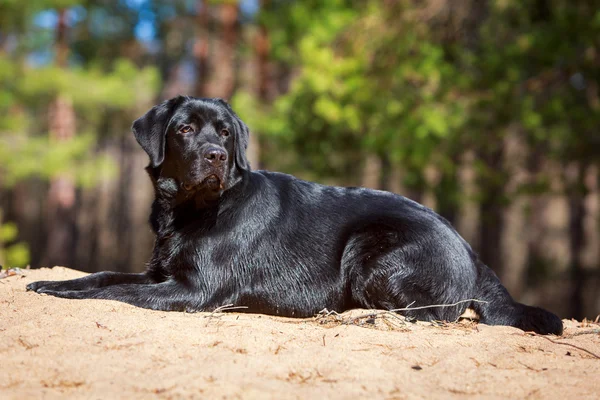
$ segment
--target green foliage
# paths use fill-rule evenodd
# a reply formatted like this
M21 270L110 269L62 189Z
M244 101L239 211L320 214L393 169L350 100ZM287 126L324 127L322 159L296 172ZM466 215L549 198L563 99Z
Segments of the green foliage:
M101 180L115 175L117 167L114 161L105 155L95 155L94 149L100 136L105 136L106 119L122 119L128 122L120 129L126 133L130 121L139 113L139 103L146 104L155 97L160 85L158 70L153 67L139 68L129 59L115 57L109 62L101 57L90 57L90 53L84 52L77 63L64 68L51 63L27 63L26 55L39 50L52 50L55 32L37 27L32 22L37 12L83 5L89 6L90 13L95 6L76 0L35 0L30 2L0 1L0 40L9 37L15 40L15 46L0 49L0 187L9 187L34 177L45 180L60 176L69 178L79 187L91 187ZM49 106L58 97L72 105L76 118L74 122L77 131L72 139L66 140L53 140L49 127ZM26 244L18 242L16 226L0 219L0 260L10 265L26 265L29 259L29 253ZM93 47L102 48L100 40L88 40L86 51ZM84 32L89 27L69 26L69 30Z
M62 175L71 175L77 184L84 187L90 187L103 178L109 178L114 175L116 171L114 163L106 157L89 157L90 149L95 141L94 134L80 134L68 142L60 143L53 142L46 136L27 138L19 138L15 136L0 136L0 160L4 160L2 164L3 178L2 185L7 186L12 186L17 183L32 177L48 179Z
M0 208L0 264L3 268L20 267L27 265L30 258L29 249L26 243L22 242L17 242L18 229L15 223L6 223L2 224L2 211ZM8 245L4 245L7 243L11 243Z
M589 17L598 14L599 2L555 0L528 2L506 0L492 2L491 14L481 28L481 47L470 57L469 68L479 73L472 83L471 93L475 94L468 126L478 137L500 141L509 126L519 131L524 141L533 149L564 164L574 161L592 163L599 161L600 139L598 132L600 113L597 87L600 77L597 66L600 47L597 39L600 35L600 26ZM509 174L489 167L484 161L480 166L485 175L492 186L507 181ZM515 194L540 192L550 186L539 184L550 179L542 171L538 181L525 184L532 187L518 187ZM478 149L489 152L494 150L486 143L474 142Z
M159 79L156 70L152 68L137 69L128 60L118 60L110 73L104 73L97 69L62 69L51 66L18 70L16 64L0 57L0 83L9 90L0 90L0 109L5 110L4 117L0 118L0 169L2 176L1 185L9 186L34 176L47 179L60 175L71 174L77 183L84 186L94 185L97 180L111 176L115 171L115 167L107 157L90 157L90 149L96 144L100 118L111 110L134 110L138 103L153 97L158 88ZM28 115L46 112L49 103L58 96L64 96L71 100L78 117L77 125L82 127L72 140L61 142L51 141L47 131L27 121L37 121ZM42 127L48 123L42 120Z
M268 22L273 39L274 58L302 66L287 93L280 97L267 115L268 123L262 122L260 130L300 155L297 166L315 171L322 176L341 176L358 172L365 154L384 154L397 164L403 164L409 169L423 169L428 162L444 157L442 142L453 140L454 133L464 124L465 105L458 96L454 84L459 74L455 66L446 61L443 46L433 36L426 25L405 10L405 1L387 6L376 0L362 3L333 2L291 2L285 11L281 5L271 12L290 18L276 25L274 16L267 13L262 17Z
M27 71L28 79L22 79L17 89L30 104L47 104L52 99L60 95L65 95L71 99L78 110L82 112L89 112L101 107L121 109L133 106L137 100L152 97L158 89L159 78L156 70L149 67L139 70L128 60L121 59L116 62L113 71L108 73L97 68L73 68L67 70L53 66L49 66Z
M2 267L10 268L17 267L22 267L26 266L29 262L30 258L30 253L29 248L27 244L23 242L19 242L9 246L7 246L4 250L5 253L6 265Z
M12 241L16 239L18 233L18 229L14 223L6 223L1 226L0 227L0 239L3 243L4 242Z
M268 28L272 43L272 57L285 67L295 69L289 91L278 98L272 107L266 107L246 94L240 96L240 111L252 127L290 151L289 167L301 171L310 169L322 177L341 177L359 173L360 163L366 154L380 155L407 171L407 185L421 185L423 169L431 164L452 175L460 155L470 148L478 157L476 167L482 194L502 192L511 174L511 165L502 168L499 156L507 132L519 132L526 144L561 162L577 161L598 162L600 149L600 103L598 96L600 45L600 2L558 0L536 1L500 0L490 1L487 16L471 16L478 24L460 38L447 38L455 34L441 15L428 15L426 7L412 1L384 2L377 1L351 2L340 0L331 2L309 1L276 1L261 12L260 19ZM536 188L516 188L516 194L540 191L542 187L533 181ZM446 193L447 198L459 200L458 193ZM448 185L449 190L460 190L456 185ZM508 198L499 197L497 201L503 204Z

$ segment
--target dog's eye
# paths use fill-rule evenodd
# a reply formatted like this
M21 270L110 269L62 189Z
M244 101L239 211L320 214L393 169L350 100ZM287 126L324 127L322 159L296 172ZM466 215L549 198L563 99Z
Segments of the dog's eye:
M222 129L221 131L221 135L225 137L229 136L230 133L229 132L227 129Z
M188 126L183 126L183 127L179 129L179 133L185 134L189 133L193 131L192 127Z

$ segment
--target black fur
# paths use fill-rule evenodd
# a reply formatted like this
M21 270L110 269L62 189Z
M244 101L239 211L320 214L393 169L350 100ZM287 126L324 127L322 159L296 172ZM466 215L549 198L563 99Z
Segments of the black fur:
M409 311L403 314L423 320L456 320L468 306L476 310L485 324L508 325L545 334L562 334L562 321L552 313L515 302L491 270L478 260L477 256L446 220L422 205L393 193L367 189L323 186L280 173L250 170L245 154L248 138L248 128L223 100L179 97L156 106L133 124L133 133L151 159L147 170L154 185L155 196L150 219L156 238L153 254L146 272L139 274L100 272L78 279L59 282L34 282L27 289L60 297L78 299L96 298L118 300L141 307L159 310L202 311L229 304L247 307L246 311L286 316L309 317L324 309L339 311L355 308L391 309L453 303L473 298L485 301ZM221 155L220 162L209 155L211 151Z

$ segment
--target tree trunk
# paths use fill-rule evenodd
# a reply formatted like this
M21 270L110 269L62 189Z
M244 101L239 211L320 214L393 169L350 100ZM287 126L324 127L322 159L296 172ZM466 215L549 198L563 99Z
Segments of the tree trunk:
M133 250L132 245L133 234L132 230L133 226L131 205L133 172L133 158L131 154L130 136L122 135L119 150L119 178L118 183L115 189L116 193L113 208L115 211L112 215L117 217L115 221L117 241L119 246L119 250L116 255L115 260L115 268L119 271L133 272L132 267L131 258Z
M214 82L218 86L214 89L216 97L221 97L228 100L232 98L236 85L236 50L238 39L238 3L229 2L221 5L220 12L220 19L222 30L223 43L220 56L215 58L219 64L214 66L215 76Z
M68 174L64 174L51 179L48 195L47 211L48 227L46 255L44 259L44 264L49 266L56 265L67 265L71 264L75 235L75 220L73 210L75 203L75 187L73 177ZM50 106L49 113L49 128L50 142L59 145L72 139L75 134L75 115L71 99L64 95L59 95ZM66 9L60 9L56 32L56 64L61 68L67 68L68 45L67 36Z
M391 185L391 181L393 173L393 167L389 156L385 153L380 154L380 177L378 187L381 190L391 191L392 189Z
M587 170L585 165L575 164L569 172L568 182L569 226L569 249L571 288L569 313L570 317L580 320L584 317L584 294L585 274L582 261L582 252L585 246L584 221L586 213L585 204L586 191L585 178Z
M218 5L218 34L212 39L211 24L211 10L207 1L197 1L198 12L197 35L193 51L196 60L197 76L195 95L201 97L218 97L230 100L236 86L236 50L238 39L238 3L228 2Z
M261 106L265 106L272 99L272 90L270 64L269 62L270 42L269 34L267 28L263 23L259 23L257 32L254 42L254 46L257 76L257 86L256 88L257 96ZM247 155L250 164L253 169L262 169L262 165L260 159L261 148L263 147L261 143L260 132L252 131L249 140ZM269 5L269 0L262 0L260 3L260 8L263 9Z
M210 77L209 60L210 42L209 19L209 8L208 1L198 0L197 5L197 14L198 12L196 31L197 29L196 38L193 49L193 54L196 61L196 81L194 95L198 97L207 97L208 85Z
M503 268L502 243L502 237L504 226L504 194L505 185L503 159L504 157L504 145L501 139L496 141L497 147L484 152L481 156L485 163L489 172L485 176L479 177L478 185L482 193L483 197L480 203L480 217L479 234L480 238L479 247L479 253L481 260L493 270L502 278Z
M527 284L532 283L538 280L539 276L540 265L550 262L545 257L542 238L546 228L544 217L544 213L547 205L547 202L542 194L530 195L529 206L530 211L527 219L528 231L529 231L527 247ZM531 149L527 164L527 168L530 182L535 182L538 176L541 171L543 150L538 147Z
M238 3L227 2L220 5L218 9L218 20L219 34L214 40L212 51L209 50L209 59L207 63L210 69L204 95L208 97L218 97L229 100L233 94L236 86L236 50L238 38Z
M255 41L255 50L257 62L258 82L258 96L262 103L271 99L271 77L269 61L270 41L268 30L264 23L259 23L258 30ZM269 2L268 0L263 0L261 3L261 8L267 7Z
M367 154L364 158L364 163L362 173L362 177L360 185L367 188L376 189L380 183L381 173L381 166L379 157L373 154Z
M424 171L414 168L412 169L404 170L404 174L411 174L411 179L407 183L405 178L403 185L404 190L401 194L406 197L410 199L419 203L423 203L424 198L425 198L426 180L424 175Z
M460 162L458 155L454 155L452 158L452 166L448 169L440 171L440 179L437 185L433 189L436 201L436 211L454 226L457 220L459 212L458 202L459 194L459 190L458 173L457 169Z

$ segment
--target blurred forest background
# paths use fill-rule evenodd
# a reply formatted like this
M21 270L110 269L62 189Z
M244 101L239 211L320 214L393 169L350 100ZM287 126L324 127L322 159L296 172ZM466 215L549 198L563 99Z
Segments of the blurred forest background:
M329 184L366 186L394 191L430 206L451 221L519 300L547 307L564 317L595 317L600 311L600 1L589 0L97 0L0 0L0 263L6 267L62 265L90 272L101 270L142 271L154 241L147 222L153 190L143 168L149 161L130 133L131 122L158 101L178 94L227 98L252 130L249 154L254 169L277 170Z

